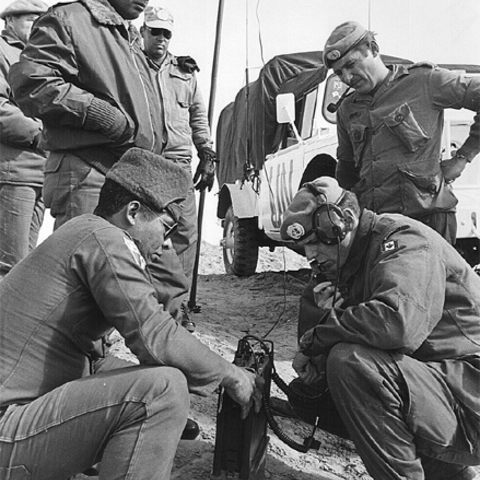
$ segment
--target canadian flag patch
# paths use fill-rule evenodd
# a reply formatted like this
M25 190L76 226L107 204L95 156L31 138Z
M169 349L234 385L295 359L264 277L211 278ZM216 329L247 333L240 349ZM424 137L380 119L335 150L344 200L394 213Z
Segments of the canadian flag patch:
M398 249L398 241L396 240L387 240L389 241L384 241L382 245L382 251L385 252L389 252L394 251Z

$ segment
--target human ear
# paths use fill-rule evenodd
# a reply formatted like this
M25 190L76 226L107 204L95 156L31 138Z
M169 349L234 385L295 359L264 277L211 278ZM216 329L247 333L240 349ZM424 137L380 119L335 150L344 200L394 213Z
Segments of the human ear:
M136 201L130 201L127 206L126 204L125 210L126 218L129 224L134 225L135 225L137 218L139 212L141 207L140 202Z
M352 231L358 224L358 219L354 213L352 209L348 208L343 209L344 221L347 231Z

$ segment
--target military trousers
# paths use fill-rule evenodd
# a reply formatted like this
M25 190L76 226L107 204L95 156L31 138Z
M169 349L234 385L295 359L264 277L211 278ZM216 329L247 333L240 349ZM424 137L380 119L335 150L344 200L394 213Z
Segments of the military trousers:
M327 381L334 404L371 476L377 480L395 480L452 479L467 465L480 465L480 424L455 398L441 375L426 363L401 354L391 353L360 345L341 343L333 347L327 359ZM437 460L445 466L433 476L427 471L434 468Z
M43 223L45 207L43 201L41 187L34 187L25 185L5 184L0 184L0 280L21 260L36 247L40 229Z
M96 463L101 461L100 474L101 479L169 480L177 446L186 423L189 409L189 397L186 379L179 370L168 367L149 367L131 366L100 373L67 383L26 404L9 406L0 419L0 478L7 480L64 480L87 469Z

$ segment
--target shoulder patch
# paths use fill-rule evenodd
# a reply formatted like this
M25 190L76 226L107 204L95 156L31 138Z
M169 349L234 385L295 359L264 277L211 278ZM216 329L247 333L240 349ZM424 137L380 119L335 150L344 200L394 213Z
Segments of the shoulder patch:
M134 241L130 238L126 237L124 237L124 241L127 247L131 253L135 262L139 265L142 270L145 270L146 266L146 262Z
M398 241L396 240L384 240L381 247L382 252L390 252L398 250L399 246Z

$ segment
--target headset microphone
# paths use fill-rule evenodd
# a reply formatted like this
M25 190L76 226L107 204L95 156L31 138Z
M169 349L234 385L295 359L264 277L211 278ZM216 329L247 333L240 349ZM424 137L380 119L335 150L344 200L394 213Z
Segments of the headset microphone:
M338 101L339 102L333 103L333 102L328 105L327 107L327 111L330 113L336 113L340 107L342 102L349 93L352 87L348 87L347 89L342 95Z

